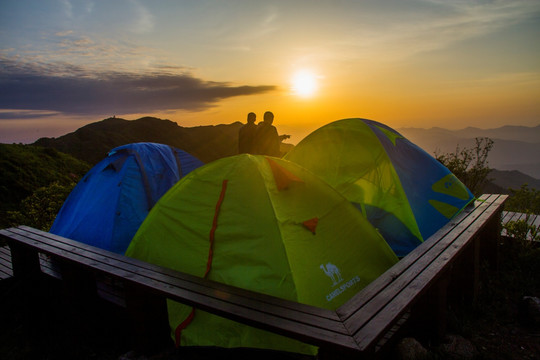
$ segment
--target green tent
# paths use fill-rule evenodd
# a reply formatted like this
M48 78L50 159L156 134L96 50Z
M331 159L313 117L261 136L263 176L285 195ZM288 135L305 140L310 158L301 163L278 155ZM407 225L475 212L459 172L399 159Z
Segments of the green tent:
M327 309L336 309L361 289L397 262L397 258L385 241L354 206L336 191L310 172L291 162L277 158L244 154L215 161L190 173L167 192L153 208L132 241L126 255L180 271L250 290ZM264 348L313 354L316 348L291 339L257 329L170 301L168 305L172 335L177 344L207 346Z
M448 222L474 199L473 195L461 181L439 162L423 150L386 125L372 120L354 118L339 120L325 125L310 134L285 156L287 160L292 161L311 171L333 187L354 204L383 235L395 253L401 257L406 255Z

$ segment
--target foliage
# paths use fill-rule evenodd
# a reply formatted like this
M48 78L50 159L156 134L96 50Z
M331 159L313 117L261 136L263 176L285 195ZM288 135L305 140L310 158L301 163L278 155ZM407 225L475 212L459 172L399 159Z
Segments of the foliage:
M493 147L494 141L486 137L476 137L474 148L466 148L460 149L458 144L454 153L442 154L435 154L437 160L441 162L445 166L468 187L475 196L479 195L488 180L487 176L491 170L488 165L487 157Z
M51 148L44 148L30 145L14 144L0 144L0 229L9 226L6 215L7 211L19 211L22 200L32 195L34 191L42 187L46 187L55 182L60 186L69 186L80 179L91 168L88 164Z
M511 194L505 205L505 209L509 211L520 212L526 214L526 218L518 221L511 221L503 225L504 228L507 232L507 236L511 237L517 241L521 241L533 247L533 243L529 240L535 240L540 241L540 227L529 223L529 221L531 214L540 214L540 190L530 189L527 184L523 184L519 190L511 189L510 188Z
M511 195L505 204L505 209L509 211L520 212L531 214L540 214L540 190L529 188L527 184L523 184L519 190L514 189L510 189Z
M54 182L47 186L39 188L30 196L25 199L21 202L20 210L7 212L8 221L10 226L26 225L46 231L48 231L52 225L56 216L70 192L76 184L73 182L67 185L63 185L58 182Z
M532 240L536 241L540 241L540 236L539 227L529 223L530 214L527 214L525 219L521 220L514 221L510 221L502 226L507 232L507 236L512 237L516 241L525 241L525 243L533 245Z

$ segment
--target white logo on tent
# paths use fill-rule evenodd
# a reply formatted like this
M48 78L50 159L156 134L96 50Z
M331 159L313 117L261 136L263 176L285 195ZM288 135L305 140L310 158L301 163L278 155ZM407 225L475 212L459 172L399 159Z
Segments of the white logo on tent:
M332 281L332 286L336 286L338 284L343 281L339 268L335 265L331 263L327 263L326 265L321 263L320 267L324 272Z

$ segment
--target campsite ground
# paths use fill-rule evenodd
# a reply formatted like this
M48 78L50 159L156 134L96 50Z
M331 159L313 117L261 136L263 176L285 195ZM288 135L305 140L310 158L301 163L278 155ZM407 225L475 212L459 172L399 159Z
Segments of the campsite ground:
M28 290L12 279L0 280L0 359L117 359L132 349L129 322L124 311L103 301L86 307L71 303L63 296L61 284L52 279L42 281ZM521 307L523 295L540 296L540 250L517 244L506 244L501 251L501 266L497 276L493 276L484 284L478 302L472 307L455 307L450 311L449 331L468 339L476 349L475 359L540 359L540 325L532 323L531 318L524 315ZM161 359L254 359L268 359L287 358L286 354L246 350L227 351L212 349L188 349L164 355ZM429 359L454 359L437 345L423 343L430 350ZM299 356L289 355L290 359L303 359Z

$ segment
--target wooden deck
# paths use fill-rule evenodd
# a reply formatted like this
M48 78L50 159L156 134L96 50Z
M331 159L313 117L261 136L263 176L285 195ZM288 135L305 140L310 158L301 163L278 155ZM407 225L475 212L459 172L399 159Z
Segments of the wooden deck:
M526 220L528 224L537 228L540 229L540 215L534 214L529 215L525 213L505 211L503 211L502 218L502 224L504 225L511 221L520 221L520 220L524 221ZM527 234L527 240L533 240L530 230ZM507 233L505 229L503 229L501 235L503 236L507 236Z

